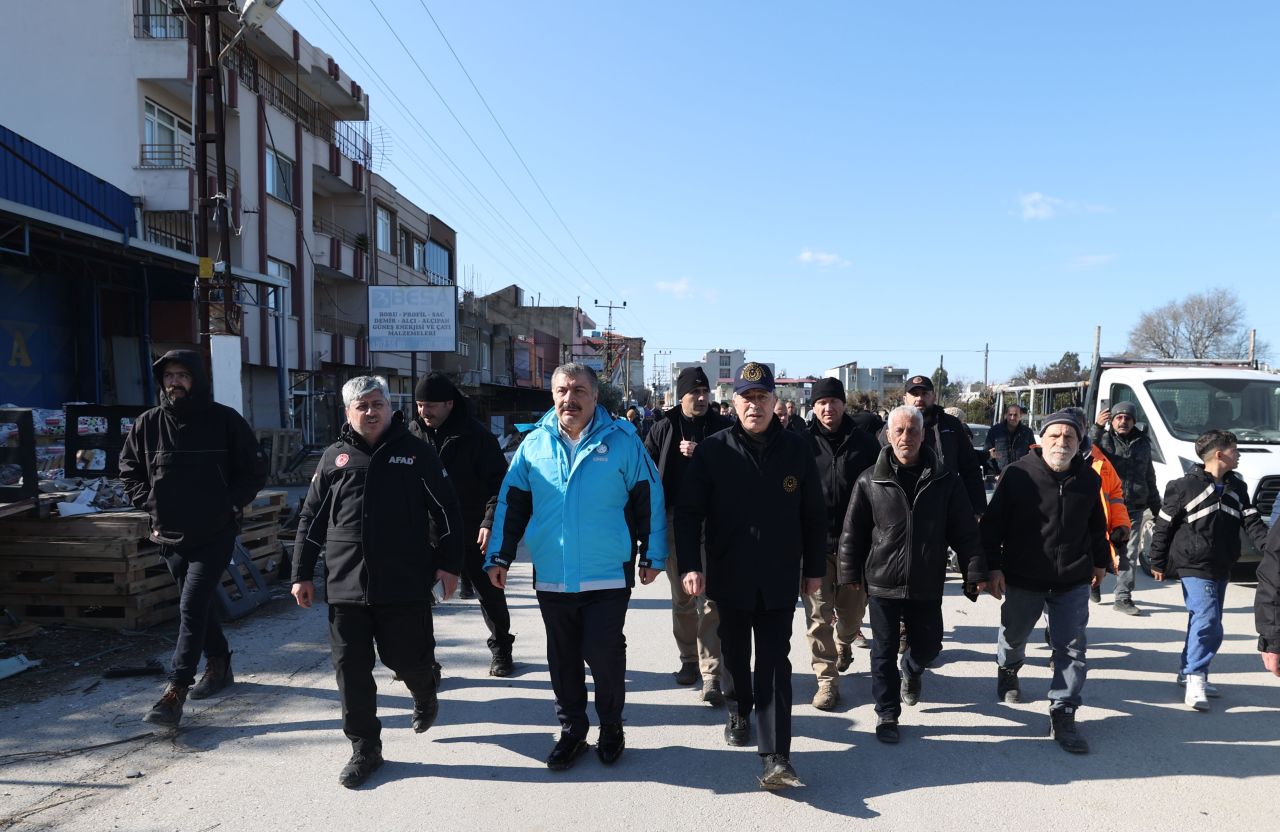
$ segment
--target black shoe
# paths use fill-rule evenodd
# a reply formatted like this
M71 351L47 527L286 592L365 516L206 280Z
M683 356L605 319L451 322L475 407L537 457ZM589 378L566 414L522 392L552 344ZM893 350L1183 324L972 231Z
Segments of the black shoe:
M701 677L697 662L683 662L679 670L674 674L675 682L679 685L686 686L690 686L698 682Z
M769 790L777 790L792 787L804 787L803 783L798 777L787 756L783 754L762 755L763 770L759 780L761 788Z
M1020 684L1018 678L1019 668L1006 669L998 666L997 689L997 700L1006 703L1020 703Z
M179 686L171 682L166 688L160 699L143 718L144 722L172 728L176 728L181 720L184 704L189 692L188 686Z
M218 693L235 682L231 666L230 654L224 657L207 657L204 673L201 678L189 692L189 698L193 700L203 699Z
M1087 742L1077 731L1074 718L1075 710L1072 706L1051 710L1051 730L1050 735L1066 751L1076 754L1087 754L1090 750Z
M736 747L747 747L750 743L750 723L748 718L729 713L724 731L725 740L728 745Z
M470 600L476 598L476 593L472 582L464 576L459 579L459 586L458 597L462 600Z
M489 669L489 675L496 677L507 677L511 676L514 670L514 665L512 656L511 647L497 649L493 651L491 662Z
M852 645L837 644L837 659L836 668L838 673L844 673L850 668L853 662Z
M903 703L909 706L914 706L918 703L922 688L922 673L918 674L913 674L909 672L903 671L900 686L900 697Z
M885 717L880 719L875 729L875 735L878 741L887 744L897 744L900 740L900 734L898 722L894 719Z
M341 785L350 789L356 788L366 781L368 777L380 767L384 761L380 751L368 753L354 752L341 771L338 780Z
M1100 587L1094 586L1090 588L1090 598L1092 603L1097 604L1101 603L1101 594Z
M1116 599L1113 604L1113 609L1120 613L1132 616L1139 616L1143 615L1140 609L1136 607L1130 599Z
M433 691L428 694L414 697L414 708L411 720L412 729L416 733L423 733L432 727L438 715L439 706L437 694Z
M724 705L725 701L719 680L714 679L704 681L700 697L702 701L713 707L720 707Z
M568 734L562 733L546 760L547 767L552 770L561 771L571 768L579 757L586 752L589 746L585 739L574 737Z
M596 748L598 757L604 765L611 765L620 757L625 747L625 743L623 727L619 725L602 725L599 730L599 734Z

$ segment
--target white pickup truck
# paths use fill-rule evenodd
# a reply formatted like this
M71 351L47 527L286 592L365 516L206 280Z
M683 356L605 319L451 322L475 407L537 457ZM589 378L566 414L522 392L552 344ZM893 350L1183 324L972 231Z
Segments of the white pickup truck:
M1241 453L1238 471L1247 484L1249 493L1263 517L1271 518L1280 490L1280 375L1259 371L1252 363L1240 361L1166 360L1103 358L1096 362L1087 391L1085 411L1094 415L1116 403L1129 400L1137 406L1137 423L1151 438L1156 478L1162 494L1168 482L1183 475L1198 459L1194 452L1194 440L1207 429L1229 430L1236 435ZM1243 532L1241 564L1255 563L1261 555ZM1148 517L1142 531L1145 539L1144 556L1149 544L1152 520Z

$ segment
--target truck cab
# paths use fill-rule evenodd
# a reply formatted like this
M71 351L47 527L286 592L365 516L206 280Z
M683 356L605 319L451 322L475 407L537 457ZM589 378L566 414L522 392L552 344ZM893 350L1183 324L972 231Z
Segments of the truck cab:
M1095 363L1086 398L1086 411L1093 416L1122 400L1135 403L1137 425L1150 436L1156 479L1162 495L1169 481L1184 475L1199 460L1194 451L1194 441L1209 428L1231 431L1237 437L1240 454L1239 473L1247 485L1250 497L1265 519L1271 517L1280 491L1280 376L1258 370L1251 361L1161 360L1103 358ZM1242 531L1242 563L1257 562L1261 554ZM1147 518L1141 531L1145 535L1144 553L1148 549L1153 521Z

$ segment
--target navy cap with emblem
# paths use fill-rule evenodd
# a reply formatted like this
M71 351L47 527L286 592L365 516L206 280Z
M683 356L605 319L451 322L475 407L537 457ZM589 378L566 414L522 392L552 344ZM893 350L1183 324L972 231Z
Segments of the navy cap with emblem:
M909 392L916 388L922 388L930 392L934 391L934 385L932 381L929 377L921 375L917 375L908 379L905 386L906 391Z
M772 393L775 388L773 373L767 365L756 362L746 362L740 367L735 375L733 390L734 394L741 394L748 391L757 389Z

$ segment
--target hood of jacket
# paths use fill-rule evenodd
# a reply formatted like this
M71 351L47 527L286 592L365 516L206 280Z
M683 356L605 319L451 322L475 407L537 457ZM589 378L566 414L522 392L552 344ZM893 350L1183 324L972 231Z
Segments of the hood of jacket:
M152 366L153 376L156 382L160 407L180 417L207 409L213 401L211 383L199 353L189 350L172 350L161 356ZM188 371L192 377L192 387L189 394L173 401L164 390L163 378L166 365L171 362L177 363Z
M339 433L340 441L359 447L371 453L378 447L393 441L408 433L405 417L402 412L397 410L392 413L390 422L379 439L378 446L370 446L366 440L356 432L349 422L344 422Z

